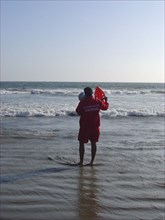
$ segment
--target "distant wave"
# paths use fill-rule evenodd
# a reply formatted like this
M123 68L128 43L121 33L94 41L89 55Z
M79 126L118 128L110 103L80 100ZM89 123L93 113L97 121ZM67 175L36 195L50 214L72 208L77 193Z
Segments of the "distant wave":
M33 95L69 95L74 96L80 93L82 91L79 89L75 88L73 89L4 89L0 90L0 95L2 95L23 94L21 93L25 94L25 93ZM132 95L143 94L141 95L150 94L165 94L165 90L161 89L163 90L128 90L106 90L108 89L104 90L107 95Z
M0 94L3 95L21 94L23 93L23 94L40 95L76 95L81 91L78 89L56 89L52 90L48 89L31 89L33 90L29 89L6 89L8 90L4 89L6 90L0 90Z
M139 117L152 117L150 116L155 117L155 116L158 117L163 117L165 116L165 112L160 110L148 109L141 109L143 110L136 109L126 110L128 109L124 109L120 108L122 109L112 109L108 112L108 116L111 117L130 117L134 116ZM104 114L104 113L105 112L101 113Z
M64 117L68 116L71 117L77 116L77 113L75 111L71 110L59 110L49 109L51 110L46 109L38 110L40 109L24 110L16 110L6 109L2 109L0 115L2 117ZM105 111L101 111L100 113L101 117L106 118L128 117L163 117L165 116L165 112L160 110L140 110L134 109L130 110L124 109L110 109L112 110Z
M132 95L143 94L141 95L145 94L149 94L153 93L158 94L165 94L165 90L108 90L104 91L108 94L119 95Z

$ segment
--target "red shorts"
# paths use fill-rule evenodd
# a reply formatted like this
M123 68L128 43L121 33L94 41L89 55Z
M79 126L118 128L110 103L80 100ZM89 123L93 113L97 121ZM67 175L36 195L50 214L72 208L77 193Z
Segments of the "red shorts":
M98 128L90 130L85 129L81 128L80 128L78 136L78 140L83 143L88 143L89 139L91 142L98 142L100 134L100 129Z

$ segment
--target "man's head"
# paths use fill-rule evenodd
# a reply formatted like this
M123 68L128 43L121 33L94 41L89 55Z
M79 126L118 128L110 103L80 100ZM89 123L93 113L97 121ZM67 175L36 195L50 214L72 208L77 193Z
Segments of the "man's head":
M86 97L92 96L93 92L93 91L90 87L86 87L85 89L84 87L84 92Z

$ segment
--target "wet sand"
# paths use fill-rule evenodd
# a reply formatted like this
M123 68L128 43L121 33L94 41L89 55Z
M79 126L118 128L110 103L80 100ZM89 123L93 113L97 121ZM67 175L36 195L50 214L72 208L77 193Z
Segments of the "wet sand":
M129 134L126 138L126 131L120 140L121 144L117 146L119 138L115 132L115 125L111 134L111 141L107 129L102 129L102 135L99 143L94 167L87 166L83 167L71 167L57 163L48 159L49 155L57 159L72 161L78 159L78 153L77 140L75 134L66 129L68 133L63 134L63 138L59 137L36 137L14 136L7 138L1 137L1 220L63 220L84 220L88 219L93 220L143 220L154 220L164 220L165 216L164 212L165 192L164 161L164 147L151 139L147 147L147 141L142 142L136 140L133 144L133 133L130 140ZM90 145L86 145L85 160L86 163L90 161ZM147 136L147 132L143 135ZM111 125L114 125L112 120Z

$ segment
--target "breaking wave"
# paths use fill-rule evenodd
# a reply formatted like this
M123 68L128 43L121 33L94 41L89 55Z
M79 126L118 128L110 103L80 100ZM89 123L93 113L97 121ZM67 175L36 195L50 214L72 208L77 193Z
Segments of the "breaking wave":
M1 89L0 91L0 95L4 95L11 94L9 95L16 94L25 94L25 93L33 95L69 95L74 96L81 92L81 90L77 88L69 89L12 89L8 88L10 89ZM106 90L108 89L104 90L107 95L135 95L139 94L143 95L148 94L165 94L165 90L164 89L160 90L150 90L146 89L142 90Z
M67 116L72 117L77 116L77 113L75 111L71 110L65 110L45 109L32 109L26 110L28 109L17 110L13 110L9 108L7 109L2 109L0 115L2 117L65 117ZM106 118L128 117L163 117L165 116L165 112L160 110L151 110L153 109L148 110L146 109L142 110L134 109L130 110L126 109L111 109L107 111L101 111L100 113L101 117Z

